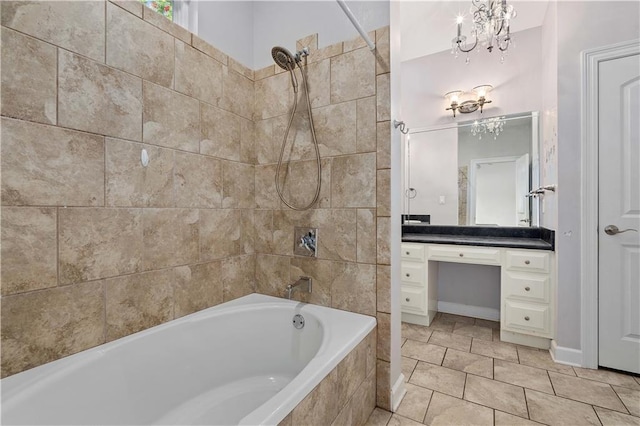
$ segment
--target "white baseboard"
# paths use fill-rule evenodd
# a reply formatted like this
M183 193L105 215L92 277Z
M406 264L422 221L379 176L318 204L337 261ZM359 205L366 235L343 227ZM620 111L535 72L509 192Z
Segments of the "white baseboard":
M438 311L441 312L465 316L495 321L500 321L500 311L496 309L468 305L438 301Z
M549 351L553 360L558 363L572 366L581 367L583 360L583 354L581 350L558 346L555 340L552 340L551 344L551 348Z
M391 411L396 412L400 404L406 393L405 383L404 380L405 378L403 374L401 373L393 386L391 390Z

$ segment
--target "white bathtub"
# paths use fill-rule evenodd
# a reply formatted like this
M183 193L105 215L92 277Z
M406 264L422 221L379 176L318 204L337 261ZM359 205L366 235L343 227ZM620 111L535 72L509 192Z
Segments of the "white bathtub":
M164 324L1 380L2 392L1 420L3 425L18 424L52 425L57 424L210 424L278 424L375 326L375 318L366 316L257 294L253 294ZM294 328L292 319L296 313L304 316L305 326L301 329Z

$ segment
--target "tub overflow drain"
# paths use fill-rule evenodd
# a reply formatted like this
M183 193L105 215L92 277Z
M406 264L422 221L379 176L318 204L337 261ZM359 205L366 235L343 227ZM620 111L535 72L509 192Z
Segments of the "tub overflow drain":
M293 318L293 324L296 329L301 329L304 327L305 323L304 317L302 315L298 314L295 314Z

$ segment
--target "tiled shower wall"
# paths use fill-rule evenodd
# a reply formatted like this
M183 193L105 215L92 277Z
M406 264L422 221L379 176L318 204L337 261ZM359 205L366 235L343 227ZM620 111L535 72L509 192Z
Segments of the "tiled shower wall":
M2 377L10 375L254 291L253 217L254 197L253 72L137 2L116 3L97 1L32 3L2 1L2 47ZM149 151L149 167L140 166L141 149Z

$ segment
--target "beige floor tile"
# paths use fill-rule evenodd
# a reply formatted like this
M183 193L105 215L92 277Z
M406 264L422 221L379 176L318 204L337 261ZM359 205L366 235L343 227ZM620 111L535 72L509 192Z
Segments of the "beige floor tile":
M517 348L520 364L522 364L554 371L565 374L575 376L573 369L569 366L555 363L548 352L540 350L518 346Z
M462 372L434 365L422 362L419 362L410 379L410 383L460 398L462 398L465 382L465 378L466 374Z
M464 352L449 348L446 353L445 358L442 365L445 367L484 377L491 379L493 379L493 359L488 357Z
M609 384L603 383L557 373L549 371L549 376L552 382L556 395L578 401L626 413L626 409Z
M461 323L466 324L473 325L475 322L475 318L464 316L452 314L445 313L441 313L441 314L438 318L438 320L445 322Z
M496 359L494 362L494 379L500 381L547 393L554 395L553 389L546 370L543 370L527 366Z
M419 422L422 422L425 416L433 391L407 382L406 387L407 392L396 412L397 414Z
M433 331L441 331L450 333L454 330L455 322L450 322L444 321L437 319L436 319L430 324L429 329Z
M475 325L478 326L490 328L494 330L500 330L500 323L499 321L495 321L487 320L476 318L475 321Z
M632 416L598 407L594 407L595 410L603 426L640 426L640 417Z
M631 414L635 416L640 417L640 390L635 390L629 389L617 386L612 386L613 388Z
M640 384L640 377L635 377L636 382L639 384Z
M623 374L607 370L599 369L589 369L574 367L574 370L578 377L594 380L632 389L640 389L640 384L635 380L633 376Z
M435 426L440 425L444 426L457 425L493 425L493 411L489 408L485 407L435 392L432 397L424 422L427 425L431 425Z
M478 325L470 325L462 323L456 323L454 327L453 333L456 334L479 339L490 341L492 341L492 330L491 328L476 326Z
M533 420L553 426L581 425L590 425L599 426L600 422L592 406L582 403L527 389L525 391L530 417Z
M406 338L402 338L401 341L401 347L405 344L407 340Z
M428 328L424 326L402 322L402 327L401 336L404 338L425 342L426 343L431 335L432 331Z
M472 375L468 375L465 387L464 395L464 399L516 415L521 417L528 418L528 413L525 399L524 390L520 387Z
M493 329L492 332L492 340L495 342L499 342L501 341L500 336L500 330L496 329Z
M402 356L402 374L403 374L405 378L405 382L409 380L411 375L413 372L418 362L418 360Z
M401 349L402 356L411 358L439 365L441 365L446 349L443 347L413 340L408 340Z
M386 426L390 419L392 415L392 413L383 409L376 407L370 415L364 426Z
M468 352L470 348L471 344L472 338L466 336L456 335L452 333L445 332L439 331L434 331L430 338L429 343Z
M495 410L494 414L495 418L495 426L533 426L540 425L540 423L535 422L510 414Z
M500 342L489 342L478 339L474 339L471 348L471 352L477 354L513 362L518 362L518 355L515 346L508 343Z
M399 415L395 414L393 414L387 425L388 426L423 426L423 424Z

